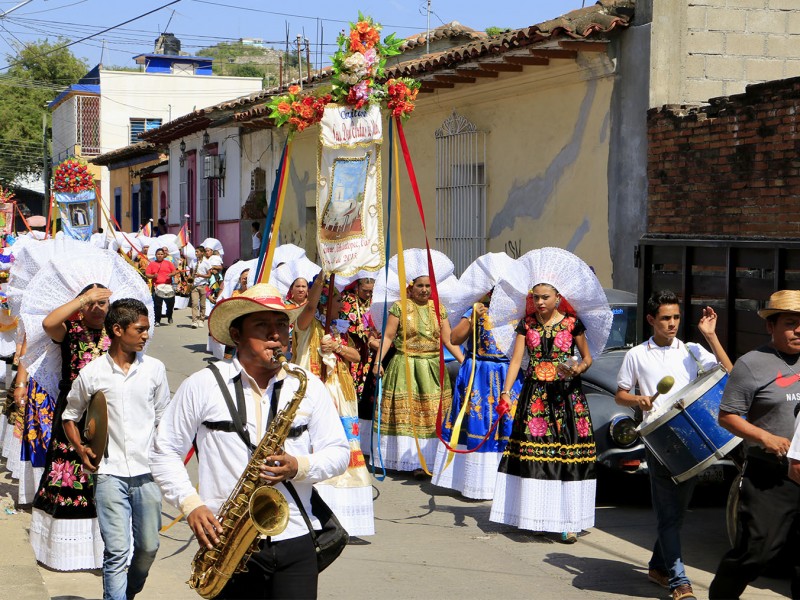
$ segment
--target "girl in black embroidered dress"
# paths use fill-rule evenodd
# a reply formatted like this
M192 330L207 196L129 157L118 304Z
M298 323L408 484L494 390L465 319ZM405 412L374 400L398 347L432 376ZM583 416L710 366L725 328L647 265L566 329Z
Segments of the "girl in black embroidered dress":
M490 519L527 529L562 533L563 542L571 543L577 540L576 532L594 525L595 469L595 447L588 405L582 389L579 375L589 368L592 361L584 333L584 326L571 309L558 310L560 295L550 284L538 284L529 293L526 314L516 329L516 344L504 387L508 391L517 375L526 351L529 359L509 442L500 463L496 490ZM576 348L581 358L576 360Z

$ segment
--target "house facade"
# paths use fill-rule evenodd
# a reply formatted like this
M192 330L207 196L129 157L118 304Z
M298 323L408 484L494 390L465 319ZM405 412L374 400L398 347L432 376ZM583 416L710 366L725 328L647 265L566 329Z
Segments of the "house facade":
M81 156L89 160L112 151L138 143L140 134L163 125L194 110L198 105L204 106L259 90L262 84L260 78L211 76L211 58L175 54L153 53L134 57L142 71L120 71L108 70L98 65L76 84L64 91L50 104L53 126L52 156L55 164L70 156ZM103 202L123 226L136 230L140 224L137 215L158 214L159 196L138 195L144 203L116 215L114 197L116 186L112 187L110 174L106 165L95 164L93 168ZM156 42L157 48L169 52L178 52L173 45Z

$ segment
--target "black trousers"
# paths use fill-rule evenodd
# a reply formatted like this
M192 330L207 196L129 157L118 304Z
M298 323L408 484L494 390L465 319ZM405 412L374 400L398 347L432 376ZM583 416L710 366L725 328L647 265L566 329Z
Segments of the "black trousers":
M800 548L800 538L797 527L800 516L800 487L789 479L786 462L768 461L749 457L745 469L740 490L738 514L738 527L736 544L722 559L709 589L709 599L714 600L725 600L738 599L749 583L758 577L770 561L777 557L783 547L788 544L790 548ZM792 598L800 598L800 552L794 550L792 555L791 586Z
M260 551L252 555L246 565L247 571L233 576L215 600L312 600L317 598L318 578L316 552L311 536L307 535L277 542L266 540L262 541Z
M160 323L162 317L163 303L166 303L166 317L168 321L172 319L175 302L175 297L167 298L163 298L155 294L153 295L154 305L154 310L155 314L154 317L155 323Z

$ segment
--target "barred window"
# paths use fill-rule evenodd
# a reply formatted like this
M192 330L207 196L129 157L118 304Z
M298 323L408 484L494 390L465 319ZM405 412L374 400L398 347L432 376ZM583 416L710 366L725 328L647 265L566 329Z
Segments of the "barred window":
M162 118L130 118L130 143L134 144L140 141L139 136L143 132L160 127L162 123Z
M478 130L476 126L454 110L435 133L437 162L436 179L436 235L437 249L447 255L454 263L456 274L460 275L467 266L486 251L486 133Z

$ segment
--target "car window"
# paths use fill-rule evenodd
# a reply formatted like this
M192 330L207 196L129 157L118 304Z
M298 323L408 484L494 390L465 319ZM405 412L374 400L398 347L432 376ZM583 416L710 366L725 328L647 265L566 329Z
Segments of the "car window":
M605 348L607 350L613 348L629 348L635 346L637 307L634 305L611 305L613 319L610 333Z

